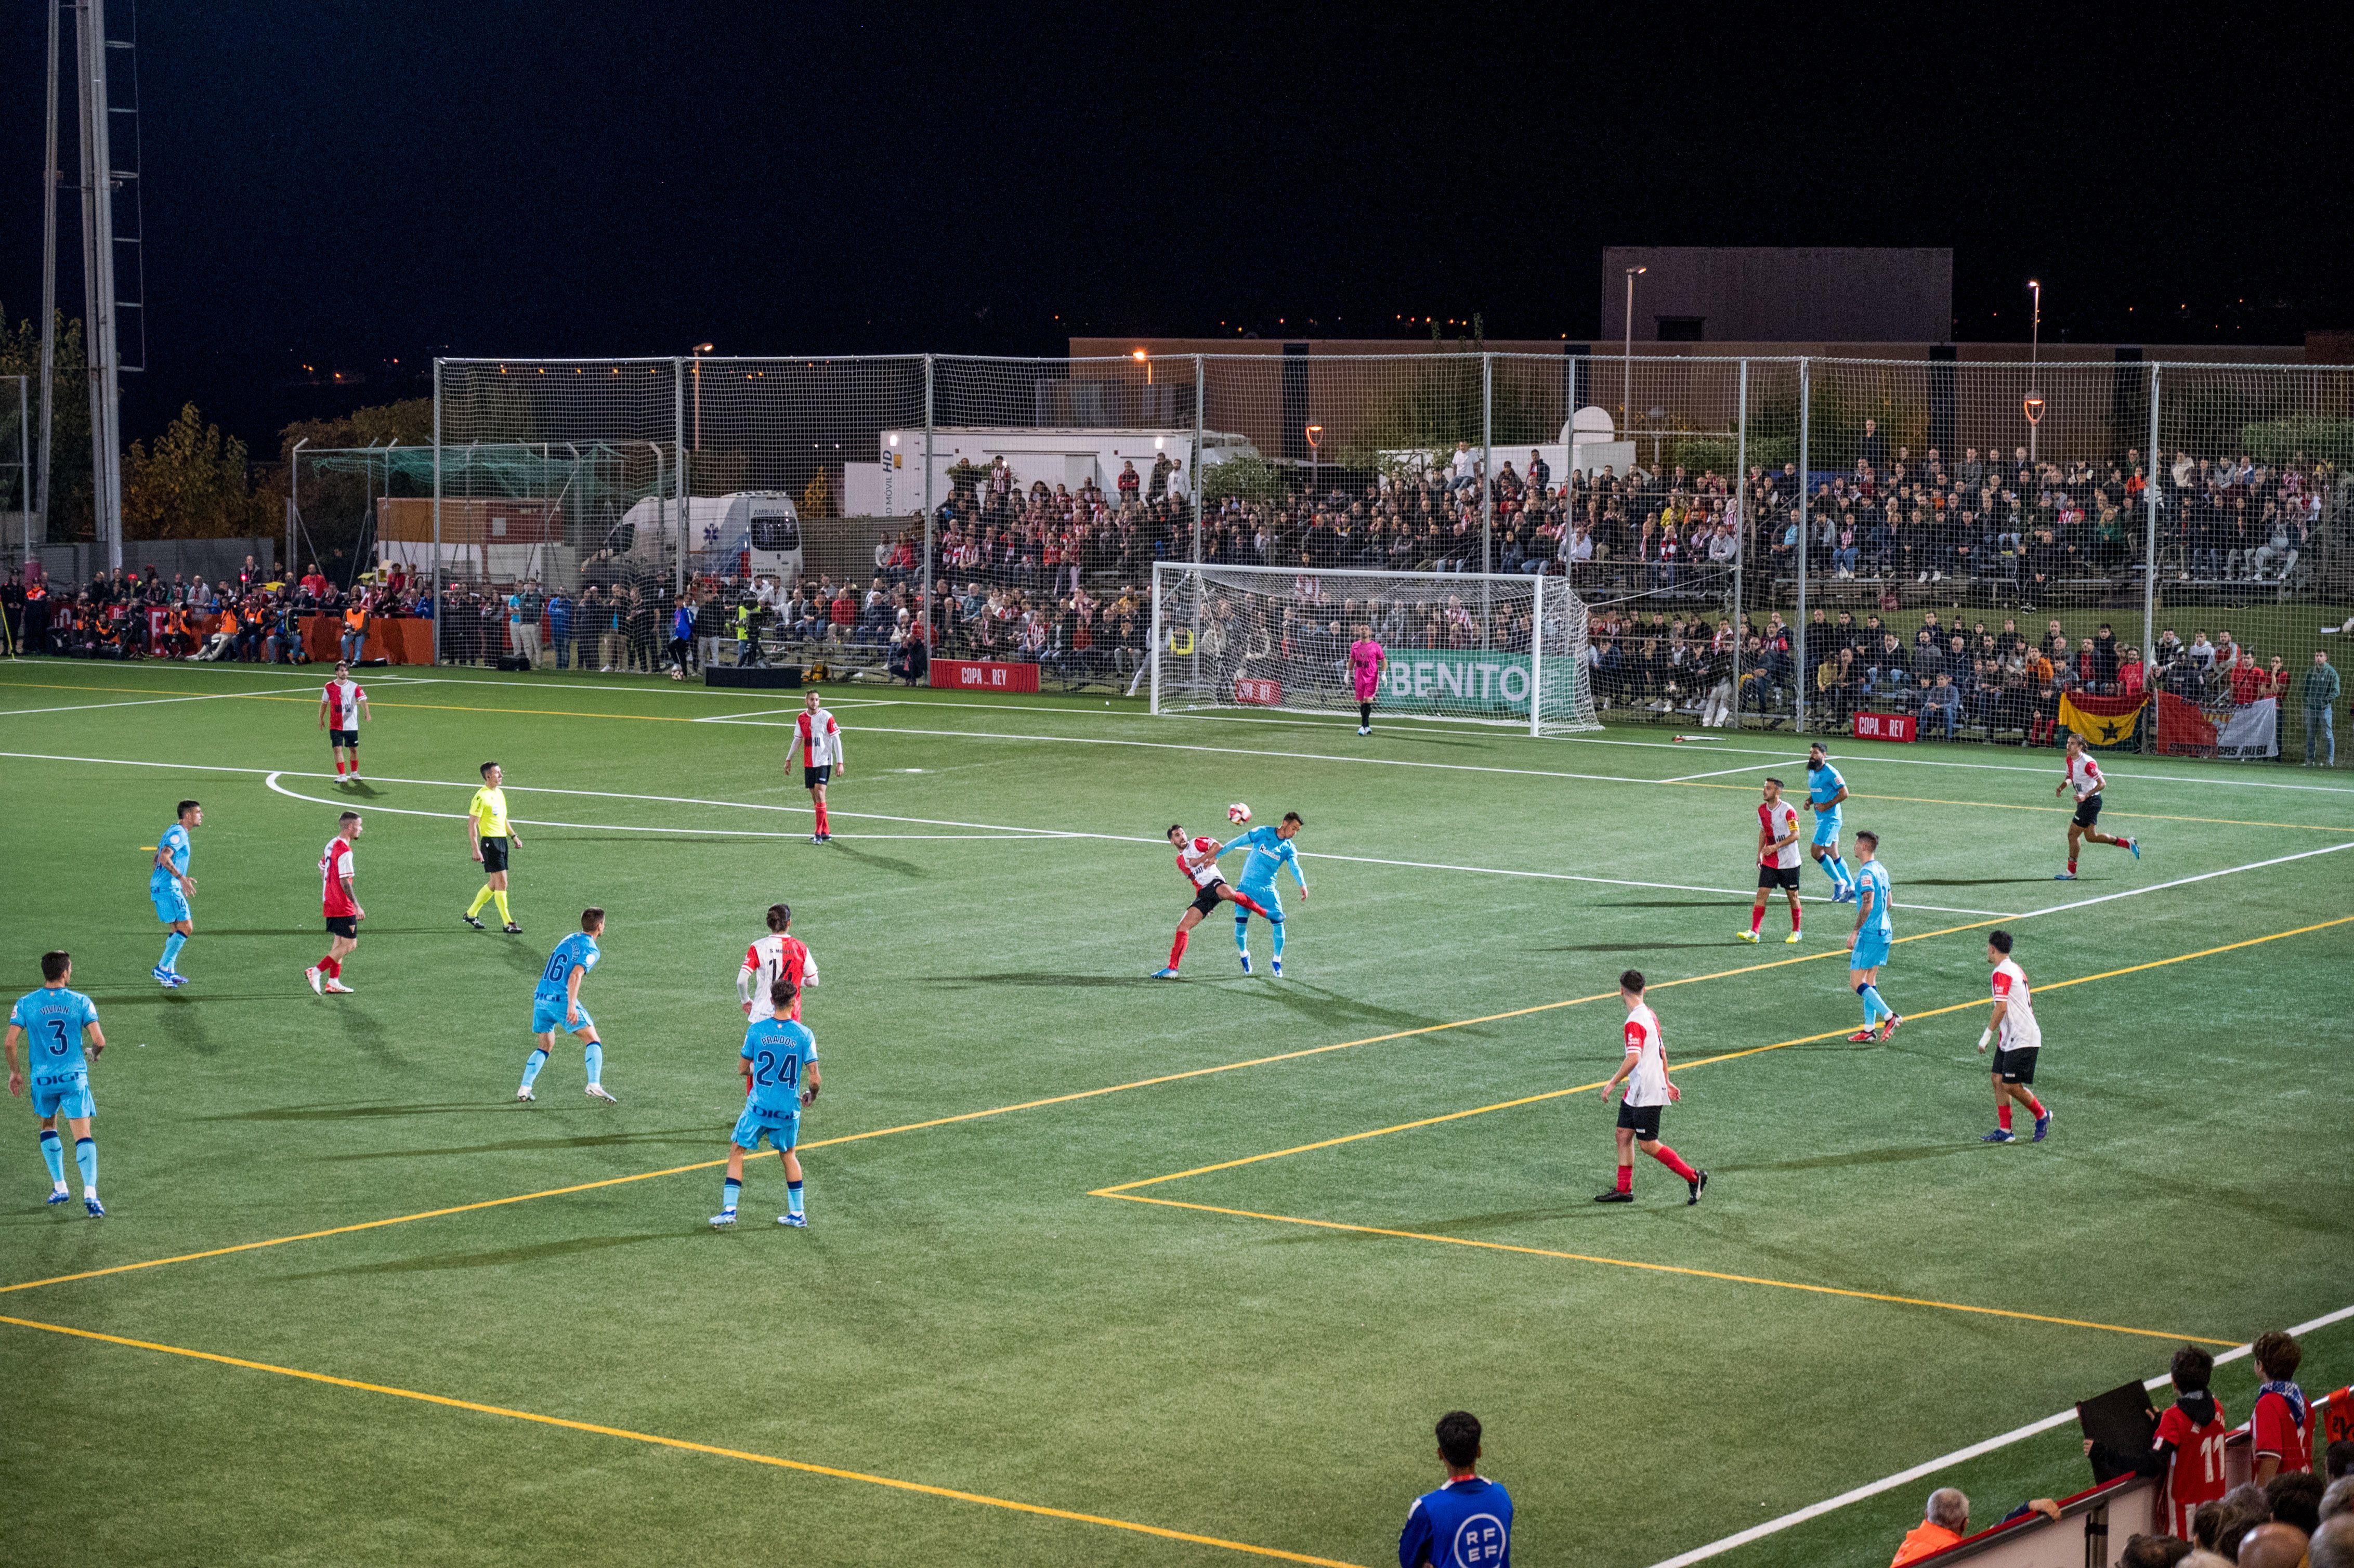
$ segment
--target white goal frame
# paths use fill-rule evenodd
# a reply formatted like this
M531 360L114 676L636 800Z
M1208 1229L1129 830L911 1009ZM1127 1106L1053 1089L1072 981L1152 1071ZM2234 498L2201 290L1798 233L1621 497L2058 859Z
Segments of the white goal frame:
M1179 711L1180 705L1163 703L1163 661L1178 659L1172 640L1186 624L1169 618L1172 591L1188 577L1263 579L1268 599L1289 598L1288 587L1302 576L1418 588L1430 596L1464 595L1501 588L1529 599L1532 629L1527 648L1506 651L1528 658L1528 735L1601 729L1591 701L1590 675L1586 667L1587 608L1564 577L1546 575L1403 572L1346 567L1300 568L1163 561L1153 564L1149 660L1149 711L1155 715ZM1582 715L1573 696L1571 719L1547 721L1544 680L1550 675L1586 693ZM1520 716L1486 716L1475 714L1392 712L1392 719L1521 727ZM1342 707L1296 705L1285 700L1263 705L1238 702L1202 705L1214 706L1263 707L1264 711L1330 716L1343 713ZM1544 629L1547 612L1568 618L1567 648L1547 653Z

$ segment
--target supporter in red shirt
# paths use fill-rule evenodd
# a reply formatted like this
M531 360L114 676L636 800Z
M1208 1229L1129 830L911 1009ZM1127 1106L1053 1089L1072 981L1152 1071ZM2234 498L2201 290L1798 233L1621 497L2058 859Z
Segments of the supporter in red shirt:
M2230 679L2232 700L2235 705L2243 706L2257 701L2266 694L2264 673L2253 657L2243 649L2232 669Z
M2301 1349L2292 1336L2275 1330L2258 1336L2251 1351L2265 1380L2259 1390L2252 1418L2253 1481L2264 1486L2277 1474L2310 1470L2312 1417L2310 1404L2300 1387L2292 1379L2301 1361Z
M2162 1484L2160 1518L2167 1533L2179 1540L2195 1540L2191 1518L2201 1505L2222 1499L2227 1489L2222 1453L2229 1426L2223 1408L2208 1389L2214 1361L2211 1353L2186 1344L2172 1357L2171 1378L2179 1398L2161 1415L2153 1438L2153 1449L2168 1461Z

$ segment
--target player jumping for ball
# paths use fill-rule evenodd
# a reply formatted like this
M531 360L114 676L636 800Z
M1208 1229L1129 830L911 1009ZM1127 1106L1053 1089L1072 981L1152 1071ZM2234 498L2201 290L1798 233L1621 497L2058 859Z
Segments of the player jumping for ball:
M1802 916L1799 889L1798 818L1796 809L1781 799L1783 780L1769 777L1763 781L1763 800L1758 808L1759 820L1757 886L1748 931L1736 933L1740 940L1757 944L1765 910L1772 890L1778 888L1786 892L1792 927L1785 944L1800 942Z
M1226 846L1209 837L1188 838L1182 825L1172 823L1165 835L1177 852L1177 867L1195 891L1195 897L1177 926L1167 966L1156 972L1153 978L1170 980L1179 979L1179 968L1189 942L1191 930L1222 902L1229 902L1276 923L1279 938L1281 919L1253 897L1228 885L1215 863ZM1245 969L1249 969L1245 949Z
M1601 1090L1605 1105L1622 1081L1626 1084L1617 1116L1616 1186L1595 1196L1597 1203L1631 1203L1632 1155L1637 1146L1687 1181L1688 1205L1699 1202L1709 1181L1708 1172L1691 1167L1659 1138L1661 1107L1681 1099L1681 1092L1669 1077L1659 1019L1645 1001L1646 979L1638 970L1629 969L1620 976L1621 1000L1628 1012L1624 1030L1625 1054L1617 1070Z
M2071 734L2066 744L2065 773L2054 794L2075 792L2075 813L2067 831L2067 862L2065 871L2055 874L2054 880L2076 880L2080 844L2084 840L2127 849L2137 861L2140 857L2137 840L2108 835L2096 829L2106 779L2080 736Z
M1991 1043L1997 1047L1990 1077L1998 1108L1998 1128L1980 1141L2007 1143L2017 1140L2011 1128L2013 1101L2025 1107L2034 1118L2033 1141L2042 1141L2050 1131L2051 1113L2031 1090L2041 1039L2026 976L2012 958L2013 938L2007 930L1997 929L1989 933L1988 957L1993 967L1991 980L1993 1001L1991 1019L1977 1047L1983 1054Z
M1903 1020L1883 1001L1876 987L1878 969L1888 961L1893 943L1893 897L1886 866L1877 860L1878 834L1866 830L1854 836L1861 858L1855 884L1859 911L1857 926L1849 936L1850 987L1863 1003L1864 1027L1848 1037L1850 1043L1889 1040Z
M1273 934L1272 977L1281 979L1286 922L1275 885L1278 868L1288 865L1304 903L1309 895L1292 841L1305 823L1297 812L1286 812L1277 826L1257 826L1220 848L1219 854L1247 846L1251 853L1239 881L1237 906L1246 901L1270 923ZM1235 938L1241 967L1245 974L1252 973L1247 939L1248 908L1235 916Z

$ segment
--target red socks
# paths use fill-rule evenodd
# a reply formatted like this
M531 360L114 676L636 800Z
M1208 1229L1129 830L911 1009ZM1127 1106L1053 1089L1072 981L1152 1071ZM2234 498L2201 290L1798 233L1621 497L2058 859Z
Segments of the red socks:
M822 835L829 832L829 819L825 803L821 800L815 806L815 816L814 832Z
M1653 1152L1653 1157L1681 1179L1689 1182L1697 1180L1698 1172L1691 1167L1670 1147L1660 1144ZM1622 1173L1630 1174L1629 1168L1621 1167Z
M323 977L340 979L341 968L339 960L330 956L322 959L315 967Z
M1274 917L1270 912L1248 895L1236 891L1234 895L1234 902L1240 907L1272 921Z
M2067 870L2072 874L2075 873L2077 869L2077 863L2075 859L2072 858L2067 862Z
M1798 932L1801 928L1801 910L1799 906L1793 906L1790 911L1791 927L1794 932Z
M335 759L335 773L338 778L345 777L345 764L340 757Z
M2031 1115L2040 1118L2045 1114L2045 1108L2041 1103L2030 1093L2026 1101Z
M1623 1193L1631 1192L1631 1166L1623 1164L1617 1167L1617 1191Z
M1760 931L1765 909L1763 904L1753 907L1751 931L1754 936Z
M1179 929L1175 934L1169 958L1168 967L1172 969L1177 969L1180 965L1190 940L1190 932Z
M1999 1127L2004 1130L2010 1130L2012 1124L2012 1105L2007 1100L1999 1107L1998 1118Z

